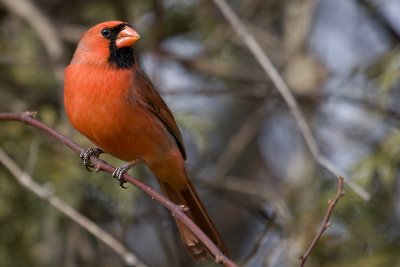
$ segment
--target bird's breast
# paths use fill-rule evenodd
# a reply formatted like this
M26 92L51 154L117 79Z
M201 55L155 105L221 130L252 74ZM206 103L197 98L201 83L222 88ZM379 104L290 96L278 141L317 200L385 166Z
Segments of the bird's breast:
M140 96L132 93L133 88L132 71L120 70L114 71L71 65L66 69L64 95L64 102L68 117L75 128L102 149L118 158L127 161L142 158L149 162L156 161L161 158L174 144L172 138L164 126L141 102Z

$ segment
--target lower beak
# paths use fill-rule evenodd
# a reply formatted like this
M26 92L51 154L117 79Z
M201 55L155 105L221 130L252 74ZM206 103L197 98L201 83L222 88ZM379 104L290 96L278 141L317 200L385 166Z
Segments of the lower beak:
M126 26L118 35L116 41L116 46L119 48L132 46L135 43L140 39L140 37L138 33L130 27Z

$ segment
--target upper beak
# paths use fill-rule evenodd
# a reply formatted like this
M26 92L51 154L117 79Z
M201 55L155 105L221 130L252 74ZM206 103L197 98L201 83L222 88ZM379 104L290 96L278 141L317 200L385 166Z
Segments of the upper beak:
M116 41L116 46L119 48L132 46L135 43L140 39L140 37L138 33L130 27L126 26L118 35Z

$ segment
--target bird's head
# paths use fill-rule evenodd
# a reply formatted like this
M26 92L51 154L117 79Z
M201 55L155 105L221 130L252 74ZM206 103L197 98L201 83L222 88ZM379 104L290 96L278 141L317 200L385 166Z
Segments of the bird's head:
M119 21L111 21L98 24L85 32L80 41L70 64L85 64L105 66L105 65L124 69L133 67L135 63L134 55L132 45L138 41L140 37L138 33L127 23Z

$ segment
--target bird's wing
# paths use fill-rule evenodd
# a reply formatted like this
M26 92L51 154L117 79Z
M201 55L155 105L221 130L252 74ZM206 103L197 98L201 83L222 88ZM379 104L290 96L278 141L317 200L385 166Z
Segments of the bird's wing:
M186 154L185 150L182 136L175 120L170 110L158 92L155 88L150 79L143 70L136 69L135 72L135 80L134 78L135 89L141 91L141 95L147 108L161 121L162 121L166 128L175 139L180 150L184 158L186 159Z

